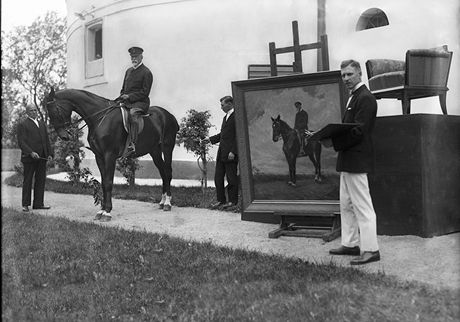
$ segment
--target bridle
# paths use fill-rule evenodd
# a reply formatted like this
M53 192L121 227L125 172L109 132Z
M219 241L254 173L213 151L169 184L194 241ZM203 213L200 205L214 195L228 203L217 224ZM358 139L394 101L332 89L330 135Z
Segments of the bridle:
M278 140L282 137L281 124L282 123L278 120L274 120L272 124L272 125L275 131L275 127L277 129L278 133L275 137L275 135L273 135L273 138L276 138Z
M88 120L98 115L100 120L98 126L99 126L108 114L113 108L118 107L118 104L111 104L111 105L86 117L81 117L72 123L71 119L68 121L55 124L53 125L57 128L63 128L70 127L75 124L79 124L80 122L85 121L84 125L77 129L80 130L87 126ZM64 118L62 115L61 111L63 108L57 102L55 98L51 101L46 102L46 106L52 104L56 107L56 111L58 115L59 120L63 120ZM76 105L71 102L68 102L73 106L74 110L76 109ZM105 113L101 116L99 115Z

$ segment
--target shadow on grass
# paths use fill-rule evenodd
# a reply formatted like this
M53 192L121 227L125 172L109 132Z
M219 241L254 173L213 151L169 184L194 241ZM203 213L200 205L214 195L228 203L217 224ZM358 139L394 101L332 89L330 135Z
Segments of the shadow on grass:
M437 321L459 320L457 294L451 291L437 291L415 283L402 283L381 274L367 274L351 268L342 268L332 264L318 264L262 254L256 252L217 247L209 243L190 242L163 235L110 228L91 223L76 223L65 219L23 214L11 209L2 208L2 317L5 321L42 320L56 320L69 321L82 320L227 321L410 321L414 320Z

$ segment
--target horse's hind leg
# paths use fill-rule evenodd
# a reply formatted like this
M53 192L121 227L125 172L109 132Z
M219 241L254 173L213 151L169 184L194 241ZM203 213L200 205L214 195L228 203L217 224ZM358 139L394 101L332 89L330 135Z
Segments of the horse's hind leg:
M172 155L175 143L169 144L165 141L163 144L164 167L165 176L163 180L163 193L166 194L166 199L165 203L164 210L170 210L171 206L171 200L172 196L171 191L172 169ZM166 208L169 206L169 209Z
M311 159L315 166L315 182L319 182L318 183L322 182L321 165L321 144L319 143L317 143L314 148L314 150L310 156L310 160Z
M150 153L154 163L158 170L162 179L162 196L161 200L159 204L159 208L168 211L171 209L171 197L170 184L172 171L171 166L171 160L169 163L169 167L170 169L168 173L168 162L164 160L162 154L161 150L155 150ZM168 175L169 172L169 177Z

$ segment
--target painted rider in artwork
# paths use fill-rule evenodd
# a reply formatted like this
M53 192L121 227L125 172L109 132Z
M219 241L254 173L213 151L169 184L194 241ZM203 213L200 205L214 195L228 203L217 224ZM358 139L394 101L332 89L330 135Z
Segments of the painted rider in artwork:
M304 147L305 145L305 131L308 131L308 113L304 110L302 108L302 103L298 101L294 104L297 111L295 117L294 129L296 130L299 138L300 144L300 149L299 154L300 156L305 155Z

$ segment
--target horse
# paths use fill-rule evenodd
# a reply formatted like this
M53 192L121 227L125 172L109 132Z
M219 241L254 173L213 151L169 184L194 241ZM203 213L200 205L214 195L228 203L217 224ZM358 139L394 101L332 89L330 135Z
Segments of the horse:
M128 133L124 130L123 119L119 105L113 101L83 90L67 89L56 91L52 88L45 97L43 103L47 109L50 120L58 135L63 140L69 140L69 134L66 128L71 125L71 115L73 111L80 116L80 120L84 121L88 127L88 137L89 149L95 154L96 162L102 178L102 197L101 208L97 213L95 219L107 221L111 220L113 181L117 158L121 157L125 147ZM162 196L158 206L165 211L171 211L171 205L172 153L176 143L176 134L180 128L176 118L164 108L157 106L151 106L145 118L143 131L139 134L134 157L139 157L149 153L162 178Z
M315 167L315 182L319 184L322 180L320 157L321 157L321 144L317 141L313 141L305 140L304 148L305 154L300 156L299 156L301 145L300 139L296 129L291 128L285 121L280 119L280 115L276 118L271 117L273 130L272 141L277 142L281 136L283 143L282 149L287 161L289 169L289 180L288 184L295 187L296 185L296 158L304 156L308 156Z

